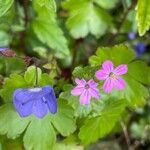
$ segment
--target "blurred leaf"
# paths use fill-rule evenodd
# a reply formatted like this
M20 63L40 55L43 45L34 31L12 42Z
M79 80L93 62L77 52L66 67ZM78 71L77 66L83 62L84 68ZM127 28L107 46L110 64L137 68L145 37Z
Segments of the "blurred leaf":
M86 119L83 126L80 128L79 137L85 145L95 142L98 138L101 138L107 135L114 127L116 123L119 119L121 117L121 113L123 112L126 105L124 100L111 100L103 102L106 103L104 109L99 112L101 114L98 116L90 119Z
M51 11L56 11L56 5L55 0L36 0L36 4L37 2L41 7L45 7Z
M97 37L99 37L105 33L108 28L111 24L111 18L107 12L101 8L97 6L95 6L93 2L88 0L78 0L78 4L76 1L77 0L65 0L67 1L63 2L63 8L67 10L69 10L70 15L66 23L68 29L69 29L72 36L77 39L80 38L82 38L86 36L90 33L96 36Z
M70 144L66 145L68 144L57 144L54 146L54 150L84 150L83 146L79 146Z
M150 26L150 1L148 0L138 0L137 7L137 12L136 17L138 24L139 35L142 36L146 33L145 32L149 30Z
M63 33L61 29L59 27L56 20L56 15L55 11L56 10L50 9L54 7L53 6L51 3L52 0L50 1L42 1L42 2L38 0L39 1L33 1L33 4L34 8L38 15L34 21L33 21L32 25L33 29L40 41L48 45L49 47L54 49L56 55L59 51L59 56L62 57L63 57L69 54L70 53L67 45L67 41L63 35Z
M0 0L0 17L4 15L10 8L12 5L14 1L15 0Z
M96 3L102 7L107 9L111 9L111 8L115 7L116 3L117 5L118 0L110 0L112 1L108 0L94 0L95 2Z

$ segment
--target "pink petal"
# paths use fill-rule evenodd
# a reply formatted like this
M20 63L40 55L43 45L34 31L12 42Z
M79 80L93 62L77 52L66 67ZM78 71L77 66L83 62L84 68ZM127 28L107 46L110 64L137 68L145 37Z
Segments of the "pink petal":
M80 97L80 104L85 105L91 104L90 103L91 96L88 91L88 90L84 90Z
M93 97L97 99L101 98L100 97L100 94L98 88L91 88L88 90L90 95L92 96L90 97Z
M102 68L104 69L107 74L108 74L113 71L114 67L113 69L113 65L112 61L108 60L106 61L102 64Z
M109 78L107 78L103 86L103 90L108 93L110 93L112 90L114 86L114 82L113 79Z
M125 80L124 80L121 78L116 78L114 83L116 88L120 90L122 90L126 87L126 83Z
M81 80L77 78L75 80L76 84L83 86L85 86L86 82L84 79L81 79Z
M105 80L108 76L108 72L107 74L106 71L102 70L97 70L99 71L96 71L95 75L97 79L101 80Z
M80 94L84 91L84 87L78 86L75 87L75 88L71 90L71 93L74 97L75 96L82 95Z
M125 64L121 64L123 65L120 65L114 69L114 73L117 75L122 75L126 73L127 73L128 69L128 66Z
M87 83L91 88L93 86L96 87L98 86L98 82L97 84L93 79L90 79Z

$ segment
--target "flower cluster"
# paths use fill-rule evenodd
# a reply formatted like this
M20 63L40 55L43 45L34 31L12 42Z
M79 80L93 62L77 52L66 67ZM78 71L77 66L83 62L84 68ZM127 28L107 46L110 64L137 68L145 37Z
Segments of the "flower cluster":
M103 90L108 93L110 93L114 88L119 90L123 90L126 86L126 84L125 80L121 78L121 75L126 74L128 70L128 68L126 64L122 64L115 68L112 62L113 61L107 60L102 64L102 68L97 71L96 71L95 75L98 80L103 80L105 81L103 86ZM98 84L92 79L91 79L88 81L87 81L84 79L75 79L75 81L77 85L73 90L72 88L71 94L74 96L79 96L80 94L80 104L86 105L90 103L90 100L91 98L100 99L100 95L98 87L97 88Z

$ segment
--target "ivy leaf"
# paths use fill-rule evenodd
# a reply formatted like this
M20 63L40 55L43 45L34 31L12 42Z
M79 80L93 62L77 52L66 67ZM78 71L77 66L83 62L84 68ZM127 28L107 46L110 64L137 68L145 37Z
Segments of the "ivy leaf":
M100 115L96 117L88 119L86 119L85 123L84 121L84 125L80 128L79 137L83 143L84 144L86 145L94 142L99 138L101 138L107 135L114 127L116 123L119 119L121 117L121 113L123 112L126 105L124 100L114 100L110 99L109 101L103 101L104 105L104 108L100 111Z
M52 0L50 1L42 1L42 2L38 0L39 1L33 1L33 6L37 14L37 16L35 20L33 21L32 26L33 29L40 41L44 43L50 47L51 48L55 50L56 52L55 54L59 57L63 57L70 54L68 53L70 53L67 45L67 41L63 35L63 33L61 29L59 27L56 20L56 14L54 9L50 10L51 7L54 7L53 5L51 6Z
M24 119L19 116L16 112L12 105L13 104L6 104L0 107L0 134L2 135L7 134L7 137L13 139L17 138L26 128L29 123L31 119L30 117L24 118Z
M117 66L121 64L127 64L128 66L128 73L122 76L125 80L127 83L127 88L121 91L115 90L111 93L114 97L114 95L118 98L126 99L129 103L129 105L133 107L137 106L142 105L145 103L145 99L149 96L148 91L148 89L142 85L144 84L148 85L150 83L150 79L149 74L150 68L143 62L139 60L140 61L135 61L136 58L134 53L133 50L124 45L118 45L111 48L99 48L96 53L96 56L91 56L91 59L90 57L89 61L92 66L100 66L104 61L109 60L110 60Z
M62 3L64 9L69 10L70 15L66 23L68 29L69 29L72 36L77 39L80 38L82 38L86 36L90 33L93 35L96 35L94 36L99 37L104 34L108 27L111 23L111 18L107 12L101 8L97 6L95 6L93 2L88 0L78 0L78 4L76 1L77 0L66 0L66 1Z
M1 18L4 14L5 16L5 12L6 14L7 12L13 4L14 0L0 0L0 16Z
M50 117L49 119L49 115L48 115L42 119L33 118L27 129L23 139L25 148L29 150L49 150L52 146L53 145L54 145L56 138L56 134L53 127L52 128Z
M114 7L115 7L116 3L117 5L118 0L110 0L112 1L108 0L103 1L105 0L95 0L95 4L96 3L102 7L106 9L110 9Z
M137 6L137 10L136 17L138 24L139 35L142 36L144 35L146 31L148 31L150 27L150 1L148 0L138 0Z

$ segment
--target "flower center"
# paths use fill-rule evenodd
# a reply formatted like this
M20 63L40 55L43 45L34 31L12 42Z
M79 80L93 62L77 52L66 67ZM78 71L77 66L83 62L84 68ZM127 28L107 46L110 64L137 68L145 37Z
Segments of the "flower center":
M85 89L89 89L90 87L87 83L85 86Z
M29 91L32 92L38 92L42 90L42 88L30 88Z
M116 76L112 71L109 75L109 77L113 78L112 79L116 78Z

